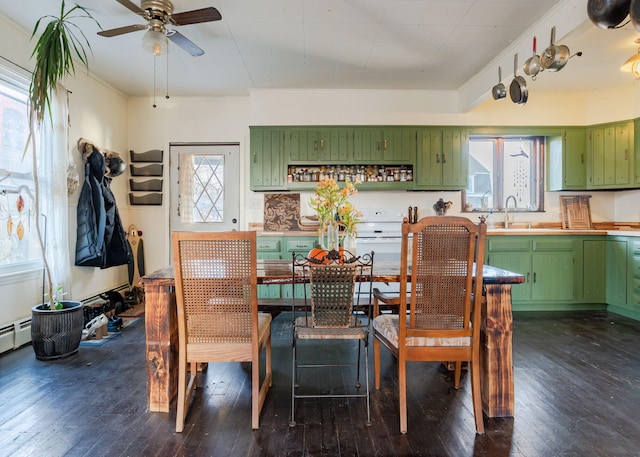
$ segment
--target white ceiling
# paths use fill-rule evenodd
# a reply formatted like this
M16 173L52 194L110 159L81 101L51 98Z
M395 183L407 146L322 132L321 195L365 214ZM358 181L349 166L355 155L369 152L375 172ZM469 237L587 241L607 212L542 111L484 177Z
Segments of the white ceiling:
M624 60L636 51L633 40L640 34L631 25L615 30L600 30L587 20L586 0L179 0L174 0L174 13L212 6L220 10L222 21L174 27L205 51L203 56L193 57L170 43L168 92L174 96L244 95L253 89L386 89L459 91L472 104L491 97L491 87L498 82L498 65L502 66L503 81L508 87L513 73L513 54L519 52L519 74L523 77L522 65L532 54L531 39L537 34L539 55L549 45L551 25L557 26L556 44L566 44L572 53L581 50L584 56L571 59L561 72L544 72L534 81L527 77L530 92L536 90L592 90L629 83L632 77L618 71ZM98 26L86 19L79 22L93 49L90 71L129 96L150 96L153 92L154 58L141 47L142 31L109 38L97 36ZM0 12L30 32L40 16L59 12L60 0L0 0ZM144 24L144 20L114 0L79 0L105 29L135 24ZM165 94L167 62L157 59L157 94Z

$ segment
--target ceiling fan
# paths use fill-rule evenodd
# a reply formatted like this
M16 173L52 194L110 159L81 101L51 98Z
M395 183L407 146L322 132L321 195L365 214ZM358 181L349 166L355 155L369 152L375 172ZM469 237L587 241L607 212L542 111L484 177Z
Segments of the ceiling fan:
M221 15L216 8L210 7L173 14L173 4L168 0L142 0L140 7L129 0L115 0L147 21L147 25L137 24L97 32L99 36L111 37L142 30L146 30L156 35L161 34L193 56L199 56L204 54L204 50L176 30L167 28L168 25L179 26L207 22L217 21L222 19ZM156 55L162 53L157 45L152 48Z

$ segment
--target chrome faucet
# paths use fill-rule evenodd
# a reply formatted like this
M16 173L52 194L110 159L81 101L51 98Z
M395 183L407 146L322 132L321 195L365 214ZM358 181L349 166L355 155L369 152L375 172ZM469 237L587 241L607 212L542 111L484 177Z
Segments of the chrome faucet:
M517 201L515 196L514 195L510 195L506 198L505 202L504 213L504 221L505 229L509 229L510 222L508 212L509 201L513 199L513 209L517 209Z

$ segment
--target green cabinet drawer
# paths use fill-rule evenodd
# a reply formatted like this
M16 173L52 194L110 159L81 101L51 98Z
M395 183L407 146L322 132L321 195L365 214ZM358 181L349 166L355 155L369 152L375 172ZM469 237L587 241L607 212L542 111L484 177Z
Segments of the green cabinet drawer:
M281 241L280 237L258 237L256 247L258 252L267 251L276 251L280 252L281 248Z
M503 251L507 252L518 251L529 251L530 249L531 242L528 238L514 237L504 237L500 238L494 237L488 237L488 251L490 252Z
M572 251L574 248L574 243L572 237L563 237L563 239L553 239L549 237L539 237L533 240L533 251L537 252L540 251Z
M286 239L286 249L287 253L295 252L306 255L309 251L315 247L318 241L316 237L311 238L299 239Z

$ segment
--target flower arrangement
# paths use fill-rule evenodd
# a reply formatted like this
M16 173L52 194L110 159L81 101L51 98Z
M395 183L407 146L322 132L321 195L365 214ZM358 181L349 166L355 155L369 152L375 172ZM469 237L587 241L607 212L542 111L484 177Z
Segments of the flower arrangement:
M345 186L341 189L334 179L329 178L319 181L314 196L310 197L309 201L309 205L317 214L321 231L326 230L330 224L335 223L342 229L343 236L350 235L355 235L357 230L357 224L362 216L361 212L355 209L354 205L347 198L358 193L355 184L361 183L357 179L354 183L348 180L345 181Z

